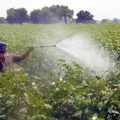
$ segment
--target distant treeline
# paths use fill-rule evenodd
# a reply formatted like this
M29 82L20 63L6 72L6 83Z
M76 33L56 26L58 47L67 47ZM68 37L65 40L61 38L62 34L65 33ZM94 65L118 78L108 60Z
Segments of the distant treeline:
M89 11L85 11L83 10L79 11L76 15L77 15L77 17L75 20L73 17L74 13L75 12L67 7L69 6L58 5L54 5L49 7L44 7L41 9L37 9L30 12L30 14L28 14L28 11L24 8L19 8L17 9L11 8L7 10L7 16L6 18L2 17L0 17L0 23L4 23L17 24L29 23L40 24L44 24L61 23L66 23L64 24L71 23L93 23L97 22L92 18L94 17ZM111 22L111 21L107 19L103 19L102 21L103 23L110 22ZM120 20L116 18L115 17L114 22L118 22Z

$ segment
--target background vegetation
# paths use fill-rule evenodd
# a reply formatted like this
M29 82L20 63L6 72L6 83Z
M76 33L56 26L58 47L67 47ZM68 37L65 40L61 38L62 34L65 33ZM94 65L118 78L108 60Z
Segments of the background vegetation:
M36 9L30 12L30 14L28 14L26 9L24 8L19 8L17 9L11 8L6 11L7 12L7 16L6 18L0 17L0 23L18 24L29 23L40 24L44 24L61 23L66 23L64 24L71 23L95 23L95 20L93 18L94 16L88 11L86 11L82 10L78 12L80 13L77 13L77 19L73 18L74 12L74 10L69 9L69 7L68 6L60 5L53 5L49 7L44 7L41 9ZM117 21L117 20L118 19L114 20ZM107 21L106 19L105 21Z

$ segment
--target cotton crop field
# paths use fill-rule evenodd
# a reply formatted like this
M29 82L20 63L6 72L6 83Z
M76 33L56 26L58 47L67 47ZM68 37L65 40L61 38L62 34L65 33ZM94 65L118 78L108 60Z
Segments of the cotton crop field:
M93 40L99 43L102 43L103 47L107 48L112 54L116 54L119 55L120 53L120 25L115 24L111 25L103 25L76 25L31 25L27 24L29 25L0 25L0 38L7 43L9 53L10 52L12 52L18 54L23 54L27 48L28 47L32 45L51 45L56 44L65 39L76 35L83 34L85 35L83 36L88 36ZM32 53L31 57L26 60L22 63L20 65L24 68L26 69L29 74L34 74L38 76L38 75L54 66L54 61L61 58L66 59L71 59L70 56L63 51L57 48L38 48Z
M81 67L82 65L77 63L76 59L72 55L57 47L49 48L36 48L27 59L15 65L13 70L8 70L7 69L5 73L1 73L0 78L0 119L17 120L47 120L45 119L54 120L105 120L120 120L120 55L120 24L72 24L66 25L62 24L50 25L37 25L29 24L17 25L13 24L13 25L2 24L0 27L0 40L7 43L7 48L8 52L19 54L23 54L30 46L37 45L54 45L58 44L64 40L72 37L78 35L82 35L94 42L96 45L99 44L112 55L114 56L114 60L113 64L114 68L110 72L105 78L100 77L96 75L94 77L89 74Z

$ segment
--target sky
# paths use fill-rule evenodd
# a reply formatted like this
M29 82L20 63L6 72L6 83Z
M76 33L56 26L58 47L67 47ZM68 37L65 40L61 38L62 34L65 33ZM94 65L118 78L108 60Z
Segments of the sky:
M0 16L2 17L6 17L6 10L10 8L26 8L29 14L32 10L37 9L42 9L42 7L54 5L65 5L69 7L70 9L74 10L74 18L76 18L76 13L77 13L81 10L85 10L90 11L90 13L94 15L94 19L97 20L105 19L108 18L106 19L120 18L120 0L0 0Z

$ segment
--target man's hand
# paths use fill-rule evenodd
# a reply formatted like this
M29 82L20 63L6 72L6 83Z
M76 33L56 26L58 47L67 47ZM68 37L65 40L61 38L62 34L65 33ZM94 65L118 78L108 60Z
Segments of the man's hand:
M38 47L36 46L33 46L29 47L29 49L30 53L32 51L36 48Z
M36 47L37 46L32 46L30 47L29 48L21 57L21 60L25 59Z

